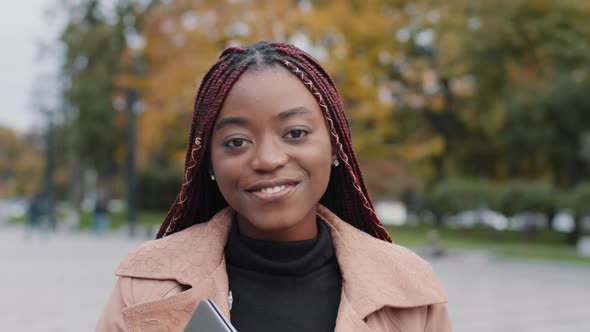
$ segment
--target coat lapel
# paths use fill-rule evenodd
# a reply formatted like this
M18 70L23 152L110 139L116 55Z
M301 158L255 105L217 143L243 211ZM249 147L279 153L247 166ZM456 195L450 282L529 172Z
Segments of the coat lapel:
M318 206L318 215L330 228L337 259L341 270L343 282L343 294L347 295L348 304L360 318L364 319L372 313L385 307L407 308L416 307L448 301L446 295L437 280L429 264L411 251L403 247L377 239L366 233L343 221L325 207Z
M127 308L123 312L127 326L130 331L182 331L190 319L200 300L205 299L212 299L218 306L224 315L229 319L227 275L224 268L219 268L209 277L199 281L198 286L181 293L151 302L141 304Z
M223 254L234 212L227 207L207 223L196 225L162 239L148 242L129 254L117 269L117 275L162 280L175 280L192 288L184 292L151 302L134 305L124 309L125 321L130 331L181 331L187 323L200 300L207 298L213 299L227 318L230 318L228 298L228 278ZM406 308L446 302L446 295L436 280L429 264L407 249L375 238L344 222L323 206L318 206L318 216L329 226L337 258L342 274L342 290L335 332L370 331L364 320L372 313L386 307Z
M335 332L368 332L370 331L368 327L361 316L356 312L354 308L349 301L344 291L342 293L336 321Z
M190 289L166 298L130 306L123 311L125 321L129 331L182 331L188 322L201 299L211 299L215 302L226 317L230 318L228 299L228 281L223 250L231 224L233 212L229 209L224 209L215 216L210 222L193 226L173 235L158 240L147 242L129 254L120 265L115 274L121 276L153 279L160 280L175 280L181 284L188 285Z

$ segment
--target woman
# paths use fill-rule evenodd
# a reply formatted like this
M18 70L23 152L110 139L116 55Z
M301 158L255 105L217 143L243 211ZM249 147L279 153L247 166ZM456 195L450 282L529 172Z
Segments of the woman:
M182 331L199 301L205 298L213 299L239 332L258 331L450 331L445 295L428 264L405 248L394 245L373 210L352 145L347 120L333 81L316 60L290 44L261 42L251 46L226 49L204 78L197 95L185 165L184 183L155 240L141 246L126 257L117 270L118 281L98 325L98 331Z

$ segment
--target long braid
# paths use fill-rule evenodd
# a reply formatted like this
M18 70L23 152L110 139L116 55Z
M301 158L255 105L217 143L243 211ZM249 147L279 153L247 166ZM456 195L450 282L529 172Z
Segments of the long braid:
M233 81L223 79L230 74L227 69L232 63L227 61L229 57L222 54L219 60L206 74L198 91L195 103L193 119L185 162L185 169L183 177L183 184L180 191L171 208L167 214L157 236L158 238L167 235L191 225L189 224L195 217L186 215L191 209L185 208L185 204L192 204L187 206L192 206L195 196L188 192L190 188L195 188L195 185L191 186L194 174L201 174L198 188L201 189L196 195L207 197L201 193L208 192L213 193L218 190L217 186L211 186L207 181L203 181L203 172L194 172L202 167L202 163L204 152L203 146L207 146L209 137L206 135L207 141L203 141L203 131L213 122L221 106L222 102L219 102L219 107L215 108L216 105L211 105L218 95L211 95L221 90L218 86L222 84L231 85L226 88L227 92L240 74L236 75ZM198 211L206 216L211 214L206 211ZM178 221L184 216L183 220L179 225ZM206 190L204 187L213 187ZM205 207L211 207L208 203ZM188 223L185 227L177 227L182 226ZM199 220L202 222L207 220Z
M367 191L358 162L354 153L348 121L340 98L331 77L313 57L290 44L261 42L250 46L229 48L222 52L217 61L203 78L196 97L194 111L186 157L183 184L158 233L157 238L174 233L192 225L208 221L215 213L227 205L216 184L208 178L208 168L206 164L208 157L207 149L214 124L226 97L233 85L248 68L256 68L280 66L293 73L306 86L316 99L325 118L332 141L335 146L338 158L342 161L342 167L332 169L328 187L320 202L326 206L345 221L377 238L392 242L391 238L377 217Z
M363 204L369 213L349 221L356 226L370 233L378 233L390 242L391 240L388 233L378 220L368 195L356 157L353 153L346 153L345 151L353 151L351 138L348 128L346 116L332 80L319 64L310 56L304 52L296 49L289 45L285 45L288 46L280 49L287 54L299 60L304 64L307 62L312 66L302 67L307 69L303 71L287 60L285 66L299 77L310 90L314 94L325 114L329 127L338 149L338 154L341 158L351 177L351 184L357 190L361 197ZM357 215L348 208L355 206L352 202L355 198L345 194L346 208L350 214ZM366 222L360 225L356 225L355 221L366 221L367 217L377 219L377 222ZM342 141L336 133L336 126L344 133ZM334 117L331 117L329 111L331 109L336 113ZM326 80L317 79L313 81L312 77L320 77ZM337 122L336 125L332 118L336 118ZM304 71L308 71L307 76ZM345 176L342 180L346 180Z
M326 116L330 131L335 138L338 154L351 177L351 183L361 197L363 204L369 213L369 217L374 215L374 211L366 192L362 190L363 184L355 174L360 174L360 171L353 166L357 166L356 160L350 160L345 150L351 150L350 140L341 141L336 133L336 129L335 124L328 112L328 107L321 93L316 88L308 77L300 70L289 63L288 67L301 78L302 81L306 83L310 90L316 97L321 107L326 111ZM345 200L347 209L353 206L351 202L355 199L349 195L345 195ZM364 223L366 224L356 225L356 226L366 231L367 231L366 226L374 225L376 223ZM359 221L363 221L367 219L363 218L359 218L350 222Z
M157 238L163 237L165 233L175 228L177 218L174 217L177 215L180 198L185 187L183 178L183 185L180 192L175 199L164 220L157 234ZM199 122L199 116L201 113L194 111L193 114L191 126L189 133L188 147L185 159L185 171L183 176L187 174L186 170L189 166L190 161L195 158L194 154L196 146L192 144L201 141L194 142L196 129ZM204 94L203 92L209 87L205 82L209 82L211 78L217 71L217 69L224 59L221 56L218 61L210 68L204 77L195 98L195 111Z

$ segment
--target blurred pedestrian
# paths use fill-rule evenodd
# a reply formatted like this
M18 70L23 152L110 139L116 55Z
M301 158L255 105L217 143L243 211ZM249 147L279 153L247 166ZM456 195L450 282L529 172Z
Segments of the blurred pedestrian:
M25 237L28 238L33 234L42 232L42 227L43 207L44 207L42 198L40 194L34 193L30 198L28 202L27 209L27 217L25 233Z
M100 235L105 234L109 231L110 227L109 213L108 208L108 201L104 192L99 191L95 203L93 217L93 229L95 233Z
M228 48L204 77L198 90L186 156L184 182L158 233L159 239L145 244L127 256L117 270L119 278L97 327L97 331L183 331L199 301L206 298L212 299L240 332L261 331L429 331L450 332L445 294L428 263L409 250L394 244L374 211L353 149L348 121L333 81L319 63L308 54L290 44L261 42L250 46Z

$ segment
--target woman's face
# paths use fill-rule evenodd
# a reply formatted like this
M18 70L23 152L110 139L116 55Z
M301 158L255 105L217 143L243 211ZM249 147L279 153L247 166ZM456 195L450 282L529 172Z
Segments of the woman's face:
M324 117L314 97L299 80L283 68L275 67L245 72L233 86L225 100L214 127L210 146L212 171L219 188L226 201L237 213L241 233L251 238L280 241L293 241L313 238L317 235L316 218L316 206L328 186L332 162L336 159Z

